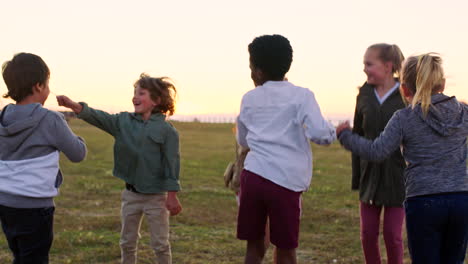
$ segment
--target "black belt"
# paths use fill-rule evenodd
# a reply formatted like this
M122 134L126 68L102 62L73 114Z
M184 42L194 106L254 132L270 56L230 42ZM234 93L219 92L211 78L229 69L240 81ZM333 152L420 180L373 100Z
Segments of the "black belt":
M126 182L125 187L126 189L132 192L137 193L142 193L138 191L137 191L135 187L134 186L134 185L127 183Z

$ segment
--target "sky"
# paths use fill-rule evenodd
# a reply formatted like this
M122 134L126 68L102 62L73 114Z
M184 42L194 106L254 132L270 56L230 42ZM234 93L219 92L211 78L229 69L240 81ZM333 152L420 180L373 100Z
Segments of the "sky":
M29 52L41 56L51 69L50 89L53 93L44 106L58 110L53 94L64 94L76 101L84 101L93 107L111 112L132 111L133 84L143 72L156 76L167 76L173 80L178 90L176 114L183 115L216 114L237 114L243 94L254 88L250 75L247 46L257 36L268 34L281 34L289 39L294 51L294 59L287 77L292 83L313 90L324 116L353 116L358 86L363 84L366 78L363 72L363 56L367 47L375 43L398 44L406 57L427 52L438 52L442 56L447 80L446 95L455 95L460 99L468 100L468 18L468 1L400 0L389 1L369 0L315 1L237 0L158 1L84 0L79 1L53 0L30 1L26 0L0 0L0 63L9 60L18 52ZM0 94L6 94L6 85L0 81ZM0 106L10 102L0 98Z

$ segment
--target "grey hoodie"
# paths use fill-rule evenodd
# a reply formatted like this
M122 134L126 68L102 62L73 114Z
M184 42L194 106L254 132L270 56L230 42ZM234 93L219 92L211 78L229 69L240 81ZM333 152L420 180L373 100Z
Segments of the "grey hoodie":
M59 151L63 152L72 162L78 162L83 160L86 154L86 146L83 140L72 132L68 126L62 114L43 108L40 103L24 105L7 105L0 114L0 205L17 208L36 208L54 206L53 197L58 194L58 188L62 181L62 175L58 166Z
M453 97L449 97L443 94L436 94L431 97L432 104L426 117L423 113L419 104L413 110L410 106L394 113L381 135L373 141L357 136L348 129L339 134L339 140L344 147L365 159L378 161L384 159L401 146L404 157L407 163L405 174L406 197L455 192L468 192L468 179L466 162L467 156L467 148L466 144L468 133L468 106L460 103Z

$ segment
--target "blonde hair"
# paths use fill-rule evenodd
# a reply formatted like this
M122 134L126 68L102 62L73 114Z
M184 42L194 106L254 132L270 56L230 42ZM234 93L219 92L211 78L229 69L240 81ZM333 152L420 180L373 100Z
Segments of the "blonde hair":
M418 103L420 103L424 116L426 116L431 105L431 96L439 91L443 88L445 81L444 72L442 66L442 60L437 53L428 53L417 56L411 56L406 60L402 70L401 83L405 85L412 93L414 95L412 101L412 108L414 109Z
M403 54L400 49L396 44L378 43L372 45L368 47L368 51L370 49L374 49L378 50L379 54L378 58L382 61L385 62L392 62L392 72L396 77L400 77L400 73L404 59L405 59Z
M160 103L153 109L152 113L160 113L168 115L173 115L175 111L175 99L177 94L177 90L175 86L168 77L152 77L145 73L142 73L139 79L135 82L134 87L138 86L141 88L146 89L150 92L150 96L152 100L157 101L160 97Z

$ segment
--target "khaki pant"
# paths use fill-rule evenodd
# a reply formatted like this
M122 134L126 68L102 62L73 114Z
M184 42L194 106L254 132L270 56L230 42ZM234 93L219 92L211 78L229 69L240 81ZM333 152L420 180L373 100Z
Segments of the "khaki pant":
M121 218L122 226L120 242L122 264L135 264L137 256L137 241L140 236L139 231L144 213L150 230L151 240L151 245L156 255L157 264L168 264L172 263L171 250L169 239L169 213L165 206L166 198L166 194L142 194L136 193L126 190L122 191L122 199Z

